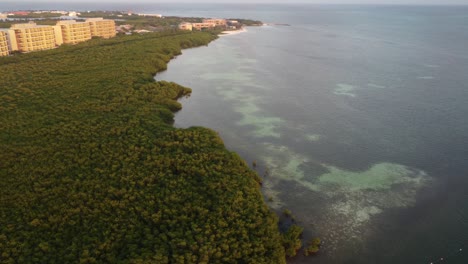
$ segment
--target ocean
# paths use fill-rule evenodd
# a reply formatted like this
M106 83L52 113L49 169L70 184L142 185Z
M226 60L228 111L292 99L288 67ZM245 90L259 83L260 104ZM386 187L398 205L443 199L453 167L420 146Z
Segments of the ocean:
M258 19L268 23L289 24L246 28L247 32L222 37L206 47L184 50L182 55L170 62L168 70L155 76L157 80L173 81L193 89L191 97L181 100L184 108L175 116L176 127L205 126L218 132L229 149L237 152L250 164L256 161L256 169L264 181L262 188L266 203L280 214L285 209L290 209L299 225L305 227L304 240L320 237L323 243L320 253L312 257L297 256L288 262L295 263L468 263L468 102L468 7L460 6L299 5L209 4L56 4L36 3L24 4L0 3L0 10L27 9L120 10L167 15Z
M239 153L250 165L256 160L258 173L264 178L263 190L266 202L280 214L285 209L291 210L299 225L305 227L304 239L319 237L324 241L321 251L317 257L296 256L290 263L468 263L468 70L468 7L383 6L251 5L219 6L186 12L187 16L246 17L291 26L268 26L247 28L247 32L223 37L208 46L184 51L182 55L170 63L167 71L156 76L158 80L174 81L194 89L192 97L182 100L183 108L176 116L176 127L205 126L216 130L224 140L228 148Z

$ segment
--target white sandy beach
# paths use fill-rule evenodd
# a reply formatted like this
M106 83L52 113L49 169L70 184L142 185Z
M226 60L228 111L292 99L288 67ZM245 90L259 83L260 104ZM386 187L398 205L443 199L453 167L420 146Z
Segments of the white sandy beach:
M231 35L242 33L246 32L248 31L244 28L243 28L239 30L227 31L225 31L221 32L220 36Z

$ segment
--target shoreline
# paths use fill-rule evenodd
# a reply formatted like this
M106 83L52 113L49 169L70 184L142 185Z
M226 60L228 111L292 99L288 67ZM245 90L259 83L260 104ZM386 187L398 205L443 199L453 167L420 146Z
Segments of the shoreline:
M182 107L175 99L188 92L188 88L170 82L153 80L157 73L167 69L169 61L181 54L183 43L188 48L207 45L218 37L214 34L201 32L191 33L170 32L137 36L125 36L111 40L93 40L86 46L73 46L40 53L0 59L9 62L1 65L2 73L0 79L6 83L6 94L22 105L41 105L47 99L49 104L33 111L28 108L18 112L7 96L7 111L0 112L0 120L7 120L8 135L32 135L17 152L6 151L0 155L7 169L17 166L1 191L7 188L11 200L0 200L0 212L5 212L6 217L0 223L15 222L15 226L7 230L0 225L0 235L7 231L9 237L26 245L24 251L16 252L13 244L8 244L6 252L15 252L8 259L30 258L27 252L34 250L33 245L45 241L65 241L71 233L77 240L91 240L85 245L90 257L100 261L105 257L123 261L130 260L141 253L130 248L124 256L116 249L123 243L134 244L141 243L140 252L150 252L155 249L163 253L154 256L157 262L171 262L191 254L199 259L207 255L205 249L193 251L190 245L197 244L185 231L197 226L196 233L218 254L209 257L211 262L220 262L224 259L248 259L253 263L273 263L286 264L282 239L275 214L269 210L261 195L259 177L239 156L225 147L221 138L211 129L198 127L179 129L173 126L174 114ZM82 251L65 243L41 244L50 250L33 255L41 262L56 258L76 260ZM79 232L65 221L76 207L83 208L100 208L99 213L87 209L75 217L84 220L76 224L82 231L100 227L105 234L103 239L113 239L103 258L101 251L95 251L101 238L94 232ZM34 179L45 195L56 195L59 199L40 201L37 191L30 189L24 191L11 187L20 185L29 186L30 178L22 176L33 174L37 169L36 164L45 164L39 168L45 173ZM46 67L54 73L66 68L67 75L48 76L39 82L35 82L42 72L36 72L30 79L25 64L37 69ZM45 233L42 227L51 221L49 208L55 208L53 227ZM87 62L87 66L97 69L91 75L76 64L77 60ZM176 252L169 251L170 241L187 242ZM123 229L131 223L135 230L149 230L148 235L128 229L126 233L113 231ZM8 150L17 148L15 137L5 143ZM74 188L65 189L59 176L74 184ZM31 153L29 149L44 153L54 153L53 157ZM126 62L126 67L115 66L116 58ZM88 197L71 204L65 202L76 197ZM32 201L25 206L19 201L25 196ZM227 237L208 236L217 232L231 235ZM23 86L34 86L35 91L17 89ZM250 248L260 249L255 256L251 256ZM17 221L18 217L32 219L33 229L30 221ZM138 211L125 204L134 204L138 203ZM112 186L111 193L99 186ZM177 195L169 195L170 188L176 189ZM108 195L118 195L118 204ZM53 118L45 121L44 113ZM110 104L94 103L96 99ZM175 237L161 236L170 232ZM41 142L58 142L45 145ZM206 230L206 235L197 230ZM131 237L122 237L130 232ZM220 245L227 245L230 251ZM64 133L54 133L58 129Z
M219 35L219 36L223 36L234 35L247 32L247 29L246 28L242 28L242 29L230 31L222 31Z

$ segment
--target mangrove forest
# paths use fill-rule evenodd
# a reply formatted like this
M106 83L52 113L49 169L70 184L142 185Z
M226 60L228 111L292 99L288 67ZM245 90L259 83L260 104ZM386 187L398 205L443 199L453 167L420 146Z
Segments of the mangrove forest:
M208 32L184 32L173 31L93 40L76 45L64 45L56 49L0 58L0 263L258 263L286 263L283 236L279 233L277 216L265 205L260 190L260 179L237 154L227 150L216 132L202 127L179 129L173 127L174 113L182 108L176 99L190 94L192 90L174 83L154 80L155 73L166 69L168 61L181 53L181 49L207 45L218 36ZM287 243L293 250L297 250L297 243Z

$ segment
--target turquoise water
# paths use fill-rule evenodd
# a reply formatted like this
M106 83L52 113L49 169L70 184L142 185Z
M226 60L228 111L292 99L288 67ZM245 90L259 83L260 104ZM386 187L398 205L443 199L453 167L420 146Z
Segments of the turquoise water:
M174 81L193 88L193 96L182 101L183 109L176 117L176 127L188 127L198 125L209 127L219 132L229 148L240 153L248 162L257 161L257 169L265 181L263 189L267 203L279 212L288 207L306 229L305 238L320 236L324 242L321 254L314 259L315 263L437 263L442 257L446 263L468 263L468 162L468 103L468 15L468 8L430 7L319 6L269 6L262 10L248 10L244 5L244 14L270 22L288 23L292 26L269 26L250 28L244 33L222 37L208 46L186 51L169 65L168 71L157 75L157 79ZM310 263L310 259L299 256L290 263ZM222 17L237 10L219 8ZM199 11L203 15L216 10Z

